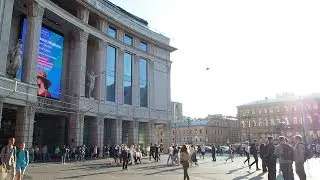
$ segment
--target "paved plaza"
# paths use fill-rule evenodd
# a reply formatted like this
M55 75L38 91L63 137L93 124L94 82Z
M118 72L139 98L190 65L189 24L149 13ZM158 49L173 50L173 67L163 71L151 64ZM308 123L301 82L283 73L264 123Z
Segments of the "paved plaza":
M108 180L183 180L183 174L181 166L166 166L166 160L167 156L162 156L162 162L156 163L150 163L145 159L143 159L143 164L134 166L129 166L127 171L123 171L121 167L110 166L109 161L107 160L98 160L83 162L70 163L63 166L59 164L48 163L46 164L32 164L27 170L25 178L27 180L41 180L62 179L101 180L109 179ZM258 180L267 179L267 174L264 174L260 171L256 172L254 167L251 170L243 164L244 157L236 157L233 162L225 162L226 157L218 157L216 162L212 162L208 156L203 160L199 160L199 166L194 166L189 169L190 180L246 180L244 179ZM312 180L319 179L320 175L320 170L316 171L320 165L320 159L311 159L306 165L307 179ZM278 175L279 180L283 178Z

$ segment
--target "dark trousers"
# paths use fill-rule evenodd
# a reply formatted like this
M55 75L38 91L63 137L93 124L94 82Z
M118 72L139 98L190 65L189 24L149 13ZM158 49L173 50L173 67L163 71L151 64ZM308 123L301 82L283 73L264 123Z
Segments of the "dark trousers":
M267 172L268 170L267 171L267 166L266 159L262 158L261 158L262 162L262 166L263 172Z
M293 170L292 167L292 163L280 163L280 170L282 171L283 177L284 180L293 180L294 178Z
M256 164L256 169L259 169L258 164L258 159L257 155L254 155L255 162L254 160L254 162L250 164L250 168L253 164Z
M216 161L216 154L214 153L213 152L212 157L213 161Z
M189 166L188 164L188 166L183 164L184 180L189 180L188 170ZM187 161L187 163L188 163L188 162Z
M248 167L250 164L250 154L246 152L245 153L245 154L247 158L244 162L244 165L247 161L248 163Z
M304 168L304 162L295 162L296 172L299 177L300 180L306 180L306 174Z
M268 180L276 180L276 163L272 163L268 162L267 169L268 167Z
M122 162L123 160L123 169L127 169L128 163L128 159L127 158L123 158Z

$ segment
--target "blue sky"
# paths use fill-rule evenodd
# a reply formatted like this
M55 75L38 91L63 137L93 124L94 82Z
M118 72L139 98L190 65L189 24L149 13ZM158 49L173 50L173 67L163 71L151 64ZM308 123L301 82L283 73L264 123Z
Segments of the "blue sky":
M209 114L221 113L227 115L236 115L236 106L252 101L272 97L281 92L294 92L298 94L306 94L320 91L320 84L319 80L320 74L320 5L320 1L273 0L267 1L245 0L226 0L222 1L210 0L110 0L128 11L148 21L150 27L164 34L171 39L171 45L180 49L172 54L172 100L182 102L184 115L195 117L203 117ZM210 71L205 71L206 67L210 67Z

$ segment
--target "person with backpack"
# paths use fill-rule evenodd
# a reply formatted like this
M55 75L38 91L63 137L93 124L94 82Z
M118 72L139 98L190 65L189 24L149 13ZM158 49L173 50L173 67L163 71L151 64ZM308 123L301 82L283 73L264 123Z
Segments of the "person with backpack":
M7 177L7 179L11 179L12 180L15 178L16 162L16 147L14 147L15 139L16 138L11 137L8 141L8 145L3 147L1 151L1 166L5 168L8 174L6 175Z
M278 157L279 159L280 169L283 175L283 179L286 180L293 180L294 178L292 166L294 158L294 151L291 145L287 143L286 142L286 138L282 136L280 136L279 139L280 144L276 147L275 152L274 152L277 158Z
M25 170L29 163L29 153L25 148L25 143L21 143L18 150L16 152L17 161L16 164L16 174L17 180L22 180L22 179L24 175Z
M295 138L294 155L295 166L296 172L299 177L300 180L306 180L306 175L304 167L304 163L307 159L306 154L306 147L302 140L302 137L300 135L296 135Z

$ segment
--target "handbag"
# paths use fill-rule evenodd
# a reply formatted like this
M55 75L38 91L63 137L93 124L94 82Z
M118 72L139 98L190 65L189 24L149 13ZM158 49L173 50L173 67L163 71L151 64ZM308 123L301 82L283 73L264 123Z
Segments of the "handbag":
M7 176L7 172L8 172L5 164L3 164L2 166L1 164L0 171L0 180L5 180L6 176Z

